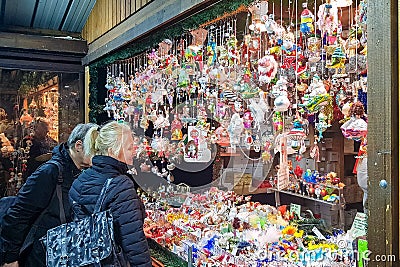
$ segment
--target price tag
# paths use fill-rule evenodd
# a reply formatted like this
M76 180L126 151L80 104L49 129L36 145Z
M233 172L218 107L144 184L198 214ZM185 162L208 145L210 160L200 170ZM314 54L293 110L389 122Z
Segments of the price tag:
M295 204L292 203L290 206L290 212L296 214L300 217L301 215L301 205Z
M322 240L326 240L326 239L319 230L315 227L313 227L312 231L315 233L318 238Z
M350 231L353 237L354 238L362 236L366 236L367 232L367 228L368 224L367 220L367 216L365 213L361 213L359 211L356 215L351 228Z

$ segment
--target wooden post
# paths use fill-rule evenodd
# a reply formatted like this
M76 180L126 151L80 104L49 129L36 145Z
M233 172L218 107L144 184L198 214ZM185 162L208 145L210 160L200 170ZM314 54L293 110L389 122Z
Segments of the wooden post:
M399 89L398 46L398 0L381 0L379 1L368 1L368 113L368 213L369 217L368 224L368 237L369 248L371 252L369 266L397 266L399 259L399 193L399 141L398 137L399 115L399 102L398 93ZM388 261L384 262L376 260L382 255L395 255L397 263ZM384 187L384 183L380 181L387 181L387 188Z

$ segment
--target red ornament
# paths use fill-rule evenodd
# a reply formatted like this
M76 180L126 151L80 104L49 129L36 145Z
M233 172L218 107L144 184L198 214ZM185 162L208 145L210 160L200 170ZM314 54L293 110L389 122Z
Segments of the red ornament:
M298 165L297 165L294 171L294 174L298 177L302 177L303 172L304 172L302 168Z
M326 196L327 194L327 192L325 188L321 189L320 195L322 198Z

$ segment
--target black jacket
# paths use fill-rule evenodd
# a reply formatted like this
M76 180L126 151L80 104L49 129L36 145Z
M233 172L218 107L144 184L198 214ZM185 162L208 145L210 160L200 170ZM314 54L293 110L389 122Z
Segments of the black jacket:
M131 266L140 267L151 266L151 259L147 241L144 234L143 227L144 216L143 205L136 192L133 181L129 177L125 175L128 169L127 165L109 156L94 156L92 160L92 167L84 171L74 182L69 193L70 201L73 207L74 214L78 219L88 215L86 213L93 213L98 198L99 198L102 187L108 178L113 178L104 200L102 210L110 209L114 222L115 237L116 241L121 247Z
M25 266L45 266L45 253L42 245L38 239L46 234L47 230L61 224L60 219L60 211L58 199L55 193L59 171L58 167L54 164L45 163L38 168L27 180L18 193L16 202L8 211L4 217L2 226L1 237L4 242L5 262L11 262L19 260L19 253L26 237L29 235L28 239L33 241L33 249L27 256L26 262L30 262ZM64 144L54 147L52 159L57 161L61 164L63 171L63 180L62 187L64 208L67 221L71 221L71 211L68 199L68 193L74 179L78 176L80 172L69 155L67 146ZM44 211L42 218L38 216Z

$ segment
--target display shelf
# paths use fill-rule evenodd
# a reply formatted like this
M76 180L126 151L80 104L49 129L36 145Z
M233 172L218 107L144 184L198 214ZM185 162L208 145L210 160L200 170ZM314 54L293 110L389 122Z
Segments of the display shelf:
M270 188L271 191L275 192L284 193L286 194L295 196L310 200L326 204L327 205L329 205L333 207L338 205L338 203L329 202L321 199L314 198L309 196L296 193L285 190L279 190L275 188Z
M339 225L341 229L344 229L345 225L345 201L343 197L342 198L343 193L343 189L339 188L338 187L339 193L339 202L333 203L329 202L319 199L314 198L300 194L284 190L279 190L275 188L269 188L270 192L274 192L275 194L275 202L277 207L281 205L280 197L280 193L281 193L308 200L315 202L322 203L331 207L332 210L336 210L339 211Z

